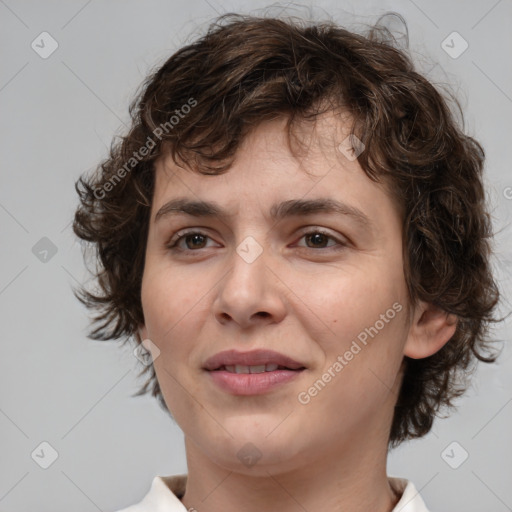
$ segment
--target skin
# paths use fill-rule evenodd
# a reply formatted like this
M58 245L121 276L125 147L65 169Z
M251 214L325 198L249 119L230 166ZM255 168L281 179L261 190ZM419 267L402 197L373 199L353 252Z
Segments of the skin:
M231 169L223 175L205 176L177 166L168 155L156 162L156 177L142 286L142 300L145 322L140 328L141 339L149 338L161 351L153 363L166 404L185 435L188 470L187 488L182 503L201 512L279 510L283 512L330 510L390 512L401 497L393 491L386 474L387 446L393 411L401 381L403 356L424 358L440 349L455 332L455 319L422 302L413 310L409 308L403 271L401 213L383 184L370 181L357 162L348 160L337 148L349 133L348 119L328 113L319 118L316 126L302 126L300 133L305 149L294 158L287 143L284 118L262 123L244 139ZM201 367L208 357L232 347L242 351L266 347L285 354L308 367L296 379L260 396L235 396L220 390ZM268 215L272 204L288 199L336 198L362 210L372 223L372 229L364 228L348 216L322 213L284 219L275 224ZM396 302L403 307L306 406L297 400L299 393L307 390L348 350L358 334L374 324ZM197 218L185 215L164 217L154 223L155 213L169 200L181 196L218 202L233 215L226 219ZM247 236L252 236L264 250L256 260L248 264L235 250ZM186 228L203 233L207 238L180 240L181 253L165 247L171 236ZM249 442L256 447L262 457L252 466L245 465L236 453ZM334 238L303 236L319 228Z

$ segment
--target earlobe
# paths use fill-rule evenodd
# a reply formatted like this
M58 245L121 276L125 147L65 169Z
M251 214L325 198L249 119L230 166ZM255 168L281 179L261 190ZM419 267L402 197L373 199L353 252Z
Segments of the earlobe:
M440 350L452 337L456 331L457 323L457 317L430 303L421 302L416 309L413 320L410 327L408 337L404 347L404 355L414 359L419 359L431 356Z

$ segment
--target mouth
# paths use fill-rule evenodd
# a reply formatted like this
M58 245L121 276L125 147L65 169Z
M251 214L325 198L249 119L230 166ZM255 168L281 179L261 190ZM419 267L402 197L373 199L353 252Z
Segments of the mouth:
M291 368L273 363L272 364L247 366L248 365L223 365L211 371L225 371L230 373L241 374L256 374L268 372L272 372L281 370L294 371L300 371L305 369L305 367L295 368Z
M242 374L255 373L271 372L279 369L292 371L304 369L305 365L283 354L270 350L259 349L246 352L242 352L234 350L229 350L218 353L206 360L202 368L208 371L218 371L222 370L232 373L238 373Z
M279 389L287 383L291 383L297 379L305 369L304 367L296 369L292 369L274 364L253 366L235 365L223 366L215 370L211 370L207 372L208 376L215 385L222 391L231 395L245 396L266 394Z
M287 383L293 382L306 369L305 365L296 361L290 357L273 351L260 349L247 352L242 352L231 350L221 352L208 359L203 366L212 382L222 391L232 395L259 395L269 393L280 388Z

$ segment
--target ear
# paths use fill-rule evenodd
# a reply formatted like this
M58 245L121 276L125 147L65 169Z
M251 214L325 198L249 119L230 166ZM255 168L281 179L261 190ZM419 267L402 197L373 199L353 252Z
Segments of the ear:
M407 340L404 347L404 355L414 359L418 359L425 358L434 354L442 348L452 337L456 331L457 321L457 317L430 303L420 301L414 313Z

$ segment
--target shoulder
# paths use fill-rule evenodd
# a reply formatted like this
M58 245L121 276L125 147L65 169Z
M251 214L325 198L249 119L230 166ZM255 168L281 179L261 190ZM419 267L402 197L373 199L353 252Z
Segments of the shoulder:
M183 495L186 483L186 475L174 475L172 476L155 476L152 481L150 489L141 501L126 508L116 510L115 512L187 512L186 507L181 503L180 499Z
M179 499L183 496L186 485L187 475L183 474L181 475L165 476L154 476L150 489L141 501L126 508L117 510L114 512L187 512L186 508ZM402 478L393 477L389 477L390 484L402 496L392 512L429 512L421 496L412 482Z
M395 477L389 477L390 485L402 496L394 508L392 512L430 512L427 508L420 494L413 483L407 479Z

